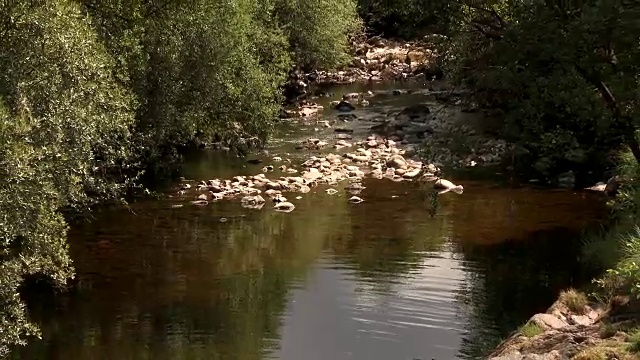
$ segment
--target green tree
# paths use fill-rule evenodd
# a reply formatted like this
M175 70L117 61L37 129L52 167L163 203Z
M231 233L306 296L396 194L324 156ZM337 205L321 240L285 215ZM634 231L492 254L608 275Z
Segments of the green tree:
M399 37L407 39L411 39L434 32L447 33L460 8L460 4L455 1L431 0L358 0L358 12L365 22L371 33L388 37Z
M0 354L36 330L27 320L17 289L25 275L47 274L60 286L74 274L66 245L66 210L83 211L106 200L120 198L126 190L138 184L143 169L150 179L174 169L181 150L194 143L221 141L240 149L264 143L268 138L281 103L280 88L294 60L309 66L331 66L344 58L348 34L358 24L353 1L301 1L284 13L286 2L257 0L223 1L194 1L172 0L163 2L131 1L59 0L58 1L0 2L0 180L0 305Z
M37 273L49 275L58 284L64 284L73 273L67 251L66 236L67 226L59 210L70 207L81 208L117 194L128 181L121 174L121 163L129 155L126 143L133 120L132 97L112 76L114 63L95 35L88 20L77 4L69 1L57 1L50 3L5 2L0 7L2 18L8 20L0 23L0 151L0 283L0 301L3 305L0 314L0 353L7 352L7 345L20 342L24 335L34 333L35 329L27 321L17 290L24 276Z
M313 68L330 68L343 63L347 61L348 37L360 30L360 20L358 16L356 2L352 0L274 0L273 7L275 17L289 40L295 63L309 70Z
M633 2L573 1L560 3L545 1L505 1L467 4L457 16L459 27L449 50L451 72L460 83L474 90L474 96L482 105L502 110L500 132L503 137L519 146L526 167L533 163L536 173L548 176L570 169L586 172L595 170L600 174L613 159L609 154L624 144L640 159L640 150L636 136L638 109L637 74L640 48L635 40L640 34L640 27L635 20L640 12L640 5Z

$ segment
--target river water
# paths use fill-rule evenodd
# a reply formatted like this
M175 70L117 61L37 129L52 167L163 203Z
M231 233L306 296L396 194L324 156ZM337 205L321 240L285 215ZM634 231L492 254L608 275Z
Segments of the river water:
M65 294L29 296L31 317L42 327L43 337L13 351L14 359L262 359L311 360L329 359L388 360L479 358L533 314L546 309L562 288L583 283L591 276L579 263L579 233L603 215L603 201L591 193L518 187L460 176L454 180L464 185L464 194L447 193L439 197L437 210L417 183L367 179L361 196L366 201L356 205L348 203L344 192L329 197L320 186L296 201L296 211L278 214L267 206L261 210L244 210L237 201L223 201L203 207L173 205L186 202L170 187L160 200L144 200L125 207L105 208L95 213L92 220L75 222L70 231L70 249L77 271L76 285ZM251 165L231 155L212 152L191 158L184 167L184 177L198 179L258 173L262 165ZM382 97L368 109L358 111L365 115L397 108L416 101L415 97ZM282 125L279 130L280 138L297 139L318 134L311 123ZM275 155L292 151L293 143L274 140L269 150ZM340 87L338 94L353 90Z

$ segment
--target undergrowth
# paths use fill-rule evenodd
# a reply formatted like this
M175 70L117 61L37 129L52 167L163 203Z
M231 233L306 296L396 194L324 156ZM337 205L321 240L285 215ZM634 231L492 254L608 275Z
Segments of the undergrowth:
M594 281L599 288L594 295L605 303L617 294L630 294L640 297L640 222L636 216L640 205L640 193L634 181L640 173L640 167L631 154L626 153L621 155L618 168L619 179L624 179L618 196L609 203L612 214L612 223L605 229L593 234L585 239L583 250L583 256L585 260L607 269L604 275Z

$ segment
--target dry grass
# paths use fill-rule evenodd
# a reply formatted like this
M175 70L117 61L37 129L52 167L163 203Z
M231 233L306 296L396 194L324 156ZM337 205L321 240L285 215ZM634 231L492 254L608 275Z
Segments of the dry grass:
M631 360L636 358L627 352L617 344L606 345L602 344L603 345L594 346L583 350L572 358L572 360L608 360L612 359L625 360Z
M587 309L588 301L587 296L583 293L574 289L570 289L566 291L562 291L559 298L560 302L567 306L569 310L577 314L585 314Z

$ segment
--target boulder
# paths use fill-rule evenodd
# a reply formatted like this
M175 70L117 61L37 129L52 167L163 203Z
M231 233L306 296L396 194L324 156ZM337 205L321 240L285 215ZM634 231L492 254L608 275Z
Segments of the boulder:
M557 180L560 187L567 188L573 188L575 185L576 179L575 175L572 170L559 175Z
M386 162L386 166L389 168L400 169L404 169L405 171L408 167L408 164L406 160L400 155L394 155L388 158Z
M605 195L606 194L610 196L612 196L617 195L620 184L620 180L618 176L614 176L609 179L606 184L604 188Z
M533 316L530 321L534 323L543 329L553 329L558 330L568 326L568 324L555 316L550 314L540 313Z
M408 107L404 109L396 115L396 120L400 120L408 122L414 121L418 121L424 123L429 119L430 111L429 107L425 104L417 104Z
M335 105L335 109L339 111L346 112L350 111L355 110L355 107L350 103L348 101L343 100L341 101Z

